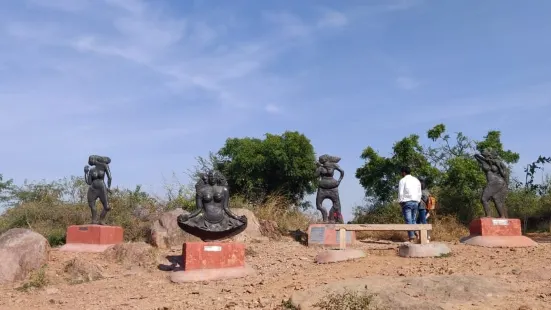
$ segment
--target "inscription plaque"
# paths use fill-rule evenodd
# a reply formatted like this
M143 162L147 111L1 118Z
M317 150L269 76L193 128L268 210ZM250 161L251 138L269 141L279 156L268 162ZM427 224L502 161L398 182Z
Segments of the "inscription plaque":
M79 227L79 230L82 231L88 231L88 227Z
M509 225L509 221L506 219L493 219L492 222L493 225L504 226L505 226Z
M325 227L313 227L310 229L309 242L314 243L323 243L325 238Z
M345 232L346 236L346 243L351 243L352 241L352 231L347 231ZM340 230L339 230L337 231L336 232L336 243L340 243Z

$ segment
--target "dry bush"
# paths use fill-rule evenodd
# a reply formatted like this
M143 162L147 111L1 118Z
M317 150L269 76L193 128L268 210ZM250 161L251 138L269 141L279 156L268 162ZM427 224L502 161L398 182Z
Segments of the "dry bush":
M380 306L376 300L374 295L369 295L365 293L361 293L354 291L346 291L342 293L330 293L326 297L319 302L313 305L315 307L322 310L381 310L386 308Z
M27 292L34 289L39 289L44 287L48 285L50 281L49 281L46 273L47 265L43 265L40 269L33 271L26 281L21 285L22 286L15 288L20 291Z
M291 231L300 230L306 230L311 223L315 222L314 216L310 215L295 208L290 208L291 204L282 196L276 195L268 197L265 202L255 205L247 202L241 198L232 198L232 208L246 208L252 210L258 219L276 223L280 233L287 234Z
M446 215L444 216L435 216L434 221L430 224L433 224L433 230L431 233L431 240L451 242L457 241L461 238L469 235L469 231L467 227L460 223L456 216L452 215Z

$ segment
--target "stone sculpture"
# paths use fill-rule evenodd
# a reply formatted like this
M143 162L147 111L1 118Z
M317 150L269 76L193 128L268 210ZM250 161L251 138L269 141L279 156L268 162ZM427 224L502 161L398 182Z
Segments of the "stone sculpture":
M316 207L322 214L323 222L338 223L343 223L338 187L344 176L344 172L338 164L341 158L336 156L326 154L319 157L318 166L314 175L319 178L319 182L316 200ZM322 202L326 199L330 199L332 202L332 207L329 212L329 216L326 210L322 205ZM337 181L334 177L335 170L339 171L340 176Z
M105 225L104 221L108 211L111 209L108 200L108 193L110 190L112 178L109 166L111 160L109 157L96 155L91 155L88 160L88 164L93 167L91 169L87 164L84 168L86 182L89 186L87 194L87 199L92 215L92 224L96 224ZM103 205L103 209L98 220L96 206L96 202L98 197ZM104 179L107 175L107 184L106 186Z
M486 175L487 183L481 196L481 200L486 217L489 217L491 213L489 204L491 199L493 201L500 218L507 218L508 216L505 201L507 195L508 189L509 173L508 168L504 162L499 158L496 151L489 149L485 149L479 154L474 154L475 158Z
M200 238L204 241L211 241L228 238L236 235L244 231L247 226L247 218L244 216L238 216L231 212L229 208L229 189L225 178L219 171L210 171L206 174L201 176L196 186L196 210L189 215L185 214L180 215L177 219L179 227L186 232L196 236Z

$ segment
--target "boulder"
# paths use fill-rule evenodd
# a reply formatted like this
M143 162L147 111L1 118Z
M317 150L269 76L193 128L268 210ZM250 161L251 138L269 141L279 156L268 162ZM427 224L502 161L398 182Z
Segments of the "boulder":
M245 209L241 209L237 208L230 210L235 214L239 216L243 215L247 217L247 228L243 232L238 235L231 238L231 240L238 242L246 242L254 240L257 241L264 241L268 239L268 238L262 235L261 230L261 225L259 221L255 215L251 210Z
M50 246L46 238L39 234L27 229L15 228L9 230L0 236L0 284L10 283L23 280L32 272L38 269L48 261Z
M169 211L162 214L159 219L152 223L151 230L150 243L157 248L164 249L174 247L174 246L181 247L184 242L193 241L200 241L200 239L185 232L178 227L177 219L179 215L189 213L181 208Z

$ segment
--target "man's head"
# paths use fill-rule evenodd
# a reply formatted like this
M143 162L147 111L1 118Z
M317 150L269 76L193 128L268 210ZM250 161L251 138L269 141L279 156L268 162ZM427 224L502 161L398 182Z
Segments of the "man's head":
M411 173L411 169L409 167L405 166L404 165L401 169L401 173L402 177L403 177L410 174Z

